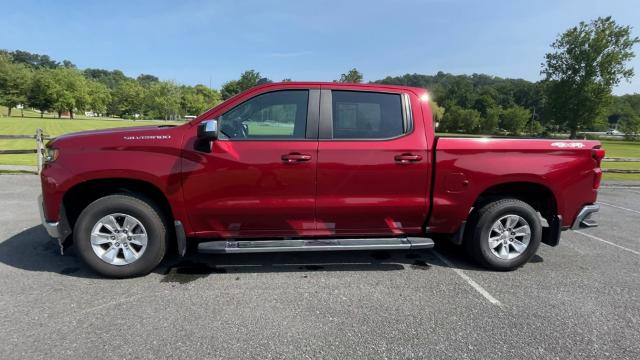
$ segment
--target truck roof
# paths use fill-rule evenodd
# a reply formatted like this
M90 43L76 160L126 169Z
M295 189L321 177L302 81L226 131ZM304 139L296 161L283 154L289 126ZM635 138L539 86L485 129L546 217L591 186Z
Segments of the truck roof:
M426 91L429 92L427 89L416 87L398 85L394 85L371 83L353 83L331 82L317 82L295 81L289 82L277 82L258 85L252 89L258 89L268 87L290 86L305 87L315 87L344 88L349 88L356 87L369 88L372 90L379 89L410 90L414 92L422 92Z

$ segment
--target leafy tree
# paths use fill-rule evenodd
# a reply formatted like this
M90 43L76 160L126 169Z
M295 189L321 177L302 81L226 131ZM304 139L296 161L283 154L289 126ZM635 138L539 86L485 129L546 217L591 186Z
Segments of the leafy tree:
M8 109L8 116L11 116L12 108L13 108L20 104L26 104L28 91L29 89L32 72L28 67L22 64L18 64L12 63L10 57L3 54L0 58L0 104L5 105Z
M123 72L119 70L115 70L111 71L102 69L86 69L82 72L86 78L97 81L105 85L112 91L116 89L120 83L129 79Z
M67 68L57 68L52 70L53 78L57 86L55 87L53 109L58 112L59 119L63 112L69 112L70 118L74 119L74 112L76 109L81 111L87 109L90 99L88 91L87 82L82 73L75 69Z
M35 54L25 51L17 50L10 53L14 63L20 63L25 65L34 69L47 68L52 69L60 67L59 63L51 59L48 55L43 55ZM65 60L66 63L75 66L69 61Z
M479 132L483 134L493 134L497 132L499 125L500 117L502 112L502 108L497 106L493 106L486 109L483 115L481 112L481 117L479 127Z
M519 106L514 106L509 108L502 110L500 114L500 127L505 130L509 132L510 134L517 135L521 133L531 117L531 113L529 110Z
M454 104L452 107L448 108L437 130L441 132L456 132L475 133L478 131L481 117L479 111L472 109L465 109Z
M434 123L439 123L444 117L445 112L446 112L444 107L439 106L439 104L432 99L429 99L431 109Z
M181 97L181 107L184 113L190 115L198 115L204 112L210 108L218 104L222 101L221 96L219 92L200 84L193 87L183 87Z
M54 106L56 99L56 94L58 93L57 84L54 78L54 75L52 71L48 69L43 69L35 71L27 96L27 103L32 107L38 109L43 117L45 112L51 110Z
M180 112L180 89L174 82L168 81L160 81L162 82L153 83L148 90L145 99L145 105L148 115L154 118L168 120L177 118Z
M149 86L160 81L159 78L153 75L145 74L140 74L136 79L138 82L146 88L147 88L151 87Z
M634 56L632 48L640 39L631 35L631 27L617 25L611 17L601 17L588 23L583 22L563 33L552 45L554 52L546 54L542 72L546 78L545 92L552 120L559 124L564 125L569 129L571 138L575 138L579 129L590 127L610 102L612 89L623 79L632 79L634 72L627 64Z
M266 77L262 77L260 73L254 70L248 70L243 72L238 80L232 80L223 84L223 85L220 91L223 99L226 100L240 93L260 84L271 83L272 81Z
M107 86L99 82L90 80L86 80L86 84L88 89L89 100L88 104L88 108L94 112L99 114L103 114L107 112L107 107L111 100L111 93Z
M109 106L109 112L122 117L130 117L142 114L145 104L146 90L139 82L130 79L121 82L113 92L112 96L112 100Z
M221 88L220 92L223 99L226 100L240 93L241 92L239 84L237 80L233 80L226 82Z
M625 134L625 138L629 140L638 140L640 137L640 117L633 115L635 116L626 117L620 121L619 130Z
M335 81L337 82L348 83L361 83L363 80L363 75L355 68L353 68L346 73L341 74L340 79Z

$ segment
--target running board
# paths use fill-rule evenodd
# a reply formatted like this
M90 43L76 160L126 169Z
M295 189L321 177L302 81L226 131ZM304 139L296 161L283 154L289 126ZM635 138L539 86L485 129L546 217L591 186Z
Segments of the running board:
M425 249L434 247L434 243L431 239L422 237L405 237L401 238L374 238L352 239L302 239L294 240L234 241L230 240L226 241L211 241L198 244L198 251L208 253L248 253L271 252L314 251L362 250L392 250Z

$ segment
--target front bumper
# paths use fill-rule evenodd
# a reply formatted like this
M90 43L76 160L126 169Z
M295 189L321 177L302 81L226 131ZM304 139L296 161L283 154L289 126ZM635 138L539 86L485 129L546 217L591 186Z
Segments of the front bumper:
M42 194L38 196L38 204L41 221L43 226L47 232L49 236L56 239L60 249L62 255L67 244L66 240L69 236L71 234L71 230L66 218L66 215L63 207L61 208L60 217L61 220L54 222L47 221L44 214L44 206Z
M41 220L42 224L47 232L51 237L59 239L61 236L60 225L60 221L54 222L50 222L46 220L44 213L44 206L43 199L42 195L39 195L38 200L38 206Z
M590 216L594 213L599 212L600 206L596 204L590 204L592 205L587 205L582 208L578 214L571 228L572 230L576 230L582 228L586 228L595 227L599 224L594 220L590 219Z

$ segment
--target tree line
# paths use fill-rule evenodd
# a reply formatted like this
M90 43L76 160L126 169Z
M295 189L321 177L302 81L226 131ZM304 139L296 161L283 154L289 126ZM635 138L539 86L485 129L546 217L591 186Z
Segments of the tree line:
M519 79L502 78L485 74L457 75L441 72L434 75L412 74L385 77L372 83L412 86L429 89L438 131L479 134L544 135L567 131L574 139L580 131L604 131L614 127L635 139L640 133L640 94L613 96L612 89L622 81L632 79L634 72L627 64L634 57L633 48L640 40L632 36L630 27L618 25L609 16L588 22L583 22L559 35L541 67L542 80L535 82ZM74 111L89 111L107 116L176 119L188 115L198 115L216 104L252 87L273 81L254 70L247 70L237 79L224 83L218 92L203 85L187 86L160 80L155 76L146 74L131 79L119 70L88 69L80 70L68 60L57 62L44 55L33 54L23 51L0 51L0 103L11 109L21 103L42 111L52 111L73 116ZM335 81L358 83L363 81L363 74L354 68L342 74Z
M60 117L67 113L71 119L77 111L90 111L97 115L130 118L179 119L187 115L197 115L222 101L220 93L203 85L188 86L176 84L172 81L163 81L152 75L142 74L136 78L129 78L121 70L88 69L80 70L70 61L57 62L46 56L17 50L12 52L0 51L0 104L8 107L8 116L17 105L23 105L39 110L42 116L47 112L55 112Z

